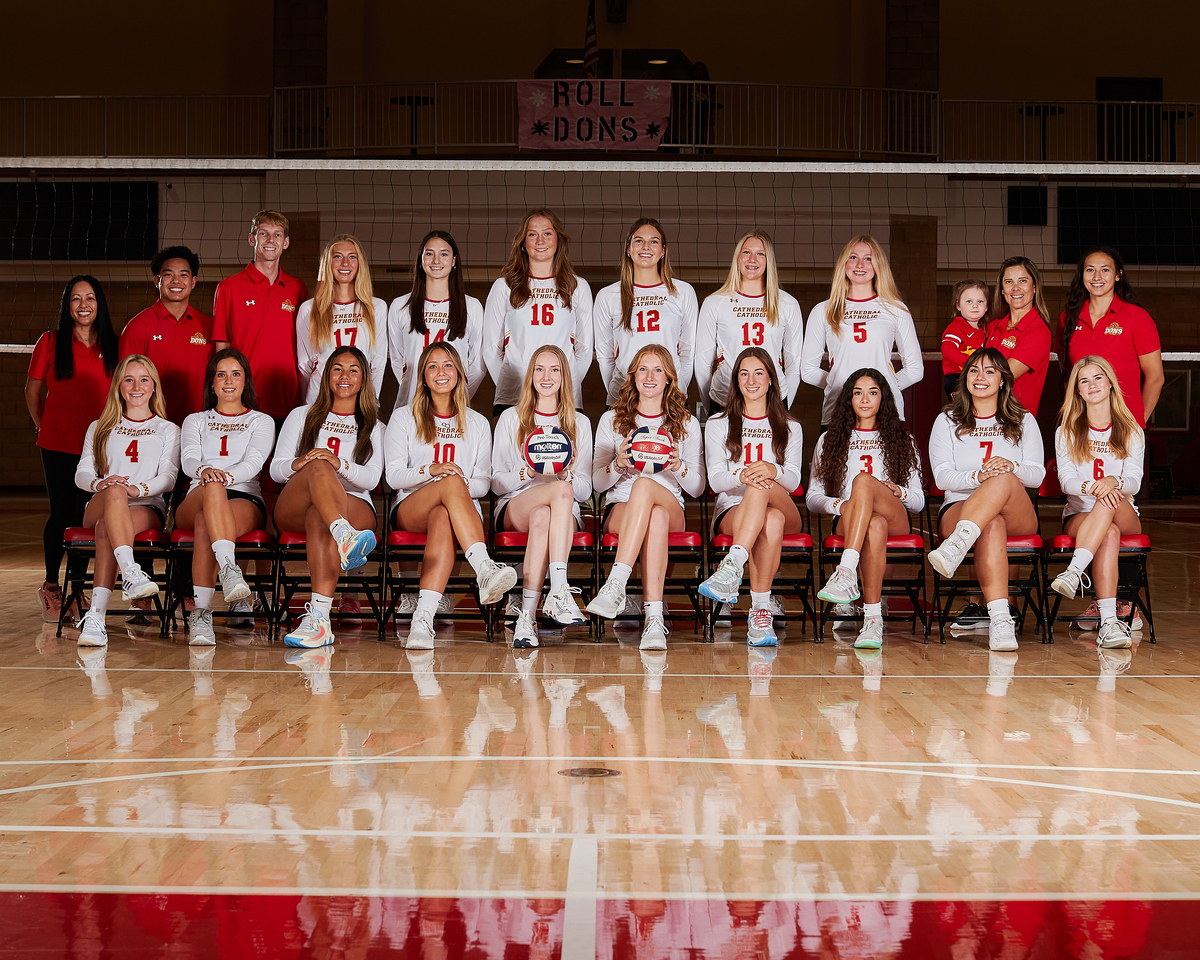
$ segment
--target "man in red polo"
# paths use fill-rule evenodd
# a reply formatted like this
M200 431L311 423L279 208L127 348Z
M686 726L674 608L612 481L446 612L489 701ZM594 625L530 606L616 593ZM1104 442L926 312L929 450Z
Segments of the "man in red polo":
M148 356L159 371L169 418L179 426L185 417L200 410L202 405L204 375L213 350L213 318L190 305L190 297L196 285L199 266L198 256L185 246L172 246L159 251L151 262L151 270L160 296L156 302L132 318L122 331L119 343L120 358L137 353Z
M227 346L236 347L247 357L262 410L280 422L300 401L295 340L295 314L307 296L306 285L280 270L280 260L289 243L287 218L275 211L263 210L253 218L248 241L254 251L254 261L243 270L223 280L215 292L213 334L218 351Z

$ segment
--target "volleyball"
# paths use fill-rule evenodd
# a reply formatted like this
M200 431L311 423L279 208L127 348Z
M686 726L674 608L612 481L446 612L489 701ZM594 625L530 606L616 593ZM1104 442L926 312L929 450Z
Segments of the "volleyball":
M572 459L573 449L570 439L566 433L557 427L549 426L542 426L534 429L527 438L524 447L524 458L531 469L540 474L551 475L560 473Z
M669 433L664 428L643 426L635 430L631 436L630 457L636 469L646 473L657 473L663 470L669 462L673 453L674 443Z

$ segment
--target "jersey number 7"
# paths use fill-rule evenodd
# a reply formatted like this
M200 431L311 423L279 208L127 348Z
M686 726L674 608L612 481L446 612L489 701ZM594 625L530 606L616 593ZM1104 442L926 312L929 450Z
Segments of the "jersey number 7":
M980 441L980 446L983 451L983 462L985 463L992 457L992 453L994 441Z

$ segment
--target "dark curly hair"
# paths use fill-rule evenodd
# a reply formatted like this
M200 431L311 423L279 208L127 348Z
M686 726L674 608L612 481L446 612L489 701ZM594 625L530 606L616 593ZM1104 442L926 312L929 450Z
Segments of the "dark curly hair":
M951 401L942 410L956 426L955 435L960 438L975 429L975 417L973 399L966 385L970 370L984 363L990 363L1000 371L1002 378L997 403L996 419L1005 438L1014 444L1019 444L1023 434L1025 409L1015 396L1014 389L1015 380L1007 359L999 350L993 347L984 347L973 352L959 374L955 393Z
M1132 305L1138 305L1138 301L1126 276L1124 262L1119 253L1113 246L1097 245L1088 249L1080 259L1069 287L1064 314L1060 360L1064 384L1071 373L1070 346L1071 340L1078 325L1082 309L1089 300L1089 294L1084 283L1084 269L1087 259L1096 254L1103 254L1112 260L1117 275L1114 286L1115 298ZM1093 324L1100 318L1092 318Z
M880 405L876 418L876 427L884 453L884 464L890 481L900 486L905 485L913 472L919 469L917 454L912 438L898 412L890 385L882 373L874 368L860 368L849 375L844 383L823 441L821 457L813 472L831 496L843 490L846 478L847 454L852 433L857 423L857 417L852 404L854 388L860 378L871 378L880 389Z

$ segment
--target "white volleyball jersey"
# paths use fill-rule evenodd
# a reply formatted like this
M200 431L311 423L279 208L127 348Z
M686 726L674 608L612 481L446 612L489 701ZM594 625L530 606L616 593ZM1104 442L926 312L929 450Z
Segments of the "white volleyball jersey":
M185 475L193 479L188 492L200 486L199 477L204 468L209 467L230 473L234 480L226 489L261 497L261 489L258 477L274 446L275 430L273 418L261 411L247 410L241 414L228 416L213 409L192 414L184 420L181 431L181 467Z
M154 506L165 514L166 508L163 493L174 488L178 473L180 450L180 430L173 422L157 416L152 416L148 419L136 421L123 417L111 431L105 444L107 470L103 475L97 474L94 453L94 437L98 421L93 421L87 429L75 477L76 487L94 493L99 482L109 476L126 476L128 484L139 488L142 496L129 498L130 506Z
M702 431L698 421L689 415L686 422L684 437L676 445L682 465L678 473L665 468L657 473L644 473L631 469L624 474L612 467L620 445L627 437L616 433L614 425L615 411L609 410L602 415L597 428L592 470L592 481L594 489L599 492L606 492L605 504L627 502L634 482L640 477L647 477L661 484L671 491L682 507L684 493L691 497L698 497L705 488L705 475ZM639 415L635 419L636 427L646 426L655 428L662 426L662 416L646 417Z
M1097 498L1085 492L1097 481L1105 477L1119 477L1118 491L1131 499L1139 491L1142 480L1145 449L1144 433L1139 429L1128 441L1128 457L1120 459L1110 444L1111 425L1103 429L1089 428L1090 458L1081 465L1072 461L1062 425L1055 432L1056 462L1060 486L1068 498L1063 517L1093 511Z
M382 472L384 439L384 424L378 420L371 434L371 454L365 464L356 463L354 458L358 429L354 414L340 415L330 412L319 430L315 449L328 449L341 461L336 471L343 487L348 494L357 497L373 507L372 492L379 483ZM270 469L270 475L276 482L286 483L294 474L292 462L309 451L297 449L310 405L306 405L295 409L288 415L281 427Z
M706 463L708 474L708 487L718 495L713 511L714 519L741 502L745 496L746 485L741 481L739 472L753 462L762 461L775 465L780 471L775 481L790 494L799 487L802 481L803 457L803 431L800 422L788 421L789 434L783 464L775 458L770 421L766 416L760 418L742 417L742 451L736 459L731 459L726 445L729 426L728 418L723 414L710 418L704 426Z
M841 514L843 505L850 495L852 484L859 473L866 473L883 482L892 482L903 490L901 501L910 512L916 513L923 509L925 501L919 451L914 468L906 479L896 480L889 476L884 452L878 430L853 429L847 446L845 475L841 491L827 491L818 477L818 466L824 453L824 443L829 433L819 435L813 455L809 484L806 493L806 505L810 511L836 516Z
M299 308L296 318L296 352L300 383L305 386L305 403L310 404L316 400L320 386L320 378L329 357L338 349L345 347L356 347L367 357L373 390L378 401L386 366L388 345L386 329L387 305L382 299L373 297L375 338L373 344L361 302L334 303L330 341L317 350L311 345L309 324L313 301L305 301Z
M539 346L557 345L572 361L572 371L576 407L582 407L581 384L592 361L593 347L592 294L587 281L579 277L569 310L559 298L554 278L529 278L531 298L519 307L512 308L508 283L501 277L492 285L484 309L484 335L483 358L495 388L495 403L499 405L517 404L527 367Z
M822 424L829 423L843 385L849 375L860 368L875 368L888 377L899 415L904 418L902 390L920 381L924 373L922 353L912 316L906 308L887 304L877 297L864 301L846 300L839 336L835 336L826 317L828 301L817 304L810 313L803 345L802 374L804 382L824 389ZM893 344L900 355L903 366L898 373L892 366ZM829 355L830 369L826 371L821 368L822 356Z
M652 344L662 345L671 356L677 371L679 388L686 396L693 374L693 353L697 330L698 306L695 290L686 282L674 279L675 294L669 293L665 284L646 286L634 285L634 297L629 330L624 329L621 320L621 286L619 282L605 287L597 295L593 312L595 332L595 352L602 379L607 389L608 405L616 403L632 357L643 347Z
M491 430L486 417L473 410L467 409L465 431L460 431L457 417L434 417L437 432L431 443L419 439L411 407L403 407L396 411L388 427L385 442L386 477L389 486L396 489L396 504L424 485L440 479L429 474L429 467L437 463L456 463L467 478L470 496L477 501L489 493L491 477Z
M777 323L773 324L766 319L765 296L727 295L713 294L706 298L699 312L694 360L695 380L706 407L724 406L728 396L733 366L741 352L751 346L762 347L777 363L777 372L786 405L790 407L800 380L800 366L803 337L803 317L798 303L793 296L780 289Z
M406 406L410 403L419 379L415 369L423 350L432 342L449 342L458 352L467 372L468 397L473 397L484 376L483 351L483 306L477 298L466 296L466 325L463 337L453 340L446 340L449 321L449 300L424 300L425 333L412 332L409 311L410 294L405 294L392 302L387 319L387 335L390 363L399 386L396 407Z
M967 499L980 484L977 474L985 461L994 457L1002 457L1013 463L1015 476L1028 488L1038 488L1045 477L1044 450L1039 428L1032 414L1025 412L1021 440L1015 445L1005 437L995 417L976 417L974 429L960 437L955 436L956 426L945 413L940 414L933 425L929 442L930 465L934 484L945 492L945 505Z
M551 482L562 482L564 476L572 485L575 504L574 511L578 522L580 515L578 504L588 500L592 491L591 471L593 456L593 439L590 421L578 412L575 417L576 436L573 446L573 459L559 475L541 474L531 469L525 459L523 449L517 442L519 422L516 407L510 407L501 413L496 425L493 443L491 490L498 495L496 507L497 512L515 496L537 484ZM535 412L534 421L537 427L561 427L559 414L542 414Z

